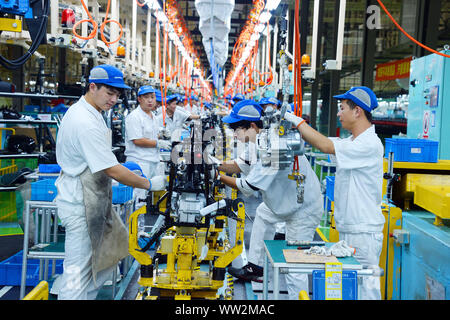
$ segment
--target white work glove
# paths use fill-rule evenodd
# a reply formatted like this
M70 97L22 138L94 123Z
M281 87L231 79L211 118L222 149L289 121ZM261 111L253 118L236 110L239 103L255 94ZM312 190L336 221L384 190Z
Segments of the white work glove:
M294 127L299 127L297 126L305 120L297 116L292 113L288 112L286 112L284 116L284 120L285 119L291 123L292 123Z
M149 191L160 191L165 190L167 180L166 176L162 175L160 176L156 176L150 179L149 178L150 186Z
M351 256L355 253L355 249L354 248L349 246L343 239L335 244L330 248L331 254L337 257L344 257Z
M166 140L157 140L157 146L156 146L158 149L171 150L171 142Z

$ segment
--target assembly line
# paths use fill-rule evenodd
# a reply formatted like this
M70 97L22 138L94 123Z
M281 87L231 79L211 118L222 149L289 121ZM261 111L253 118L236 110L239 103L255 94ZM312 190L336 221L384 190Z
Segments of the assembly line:
M403 300L448 300L450 296L449 264L450 172L449 108L450 52L441 23L436 24L435 49L411 36L398 22L397 9L408 10L404 1L341 1L309 0L199 0L193 1L129 0L0 0L0 206L0 300L189 300L170 312L176 315L213 315L217 309L190 307L188 301L277 300ZM401 60L386 62L373 48L380 23L392 25L411 47L402 47ZM353 51L352 14L359 5L364 15L362 51ZM450 6L440 1L426 9L450 20ZM254 310L256 314L277 314L273 306L260 305ZM422 55L408 58L412 47ZM354 78L354 63L361 67ZM333 22L326 20L332 12Z

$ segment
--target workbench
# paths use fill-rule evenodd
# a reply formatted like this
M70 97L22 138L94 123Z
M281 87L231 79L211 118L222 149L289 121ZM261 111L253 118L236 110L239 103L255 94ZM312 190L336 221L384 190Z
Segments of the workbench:
M279 274L298 273L312 274L314 270L325 270L325 264L321 263L290 263L286 262L283 252L284 249L294 249L298 246L288 246L285 240L264 240L265 257L264 260L263 285L263 300L268 300L268 274L269 262L273 269L273 300L279 300ZM358 276L367 276L374 275L374 269L364 269L362 265L353 257L347 257L343 258L338 258L338 261L342 263L342 270L351 270L356 271ZM324 244L328 247L331 247L334 243L328 242Z

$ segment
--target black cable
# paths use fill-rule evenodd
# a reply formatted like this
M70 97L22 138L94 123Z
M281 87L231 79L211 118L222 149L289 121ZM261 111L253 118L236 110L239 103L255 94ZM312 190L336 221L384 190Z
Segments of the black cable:
M48 20L48 15L50 11L50 0L44 0L44 6L43 10L42 21L39 27L38 35L31 45L27 52L21 57L17 59L13 60L9 60L0 55L0 64L4 66L5 68L10 69L15 69L19 68L28 61L38 48L47 32L46 32ZM34 0L36 1L30 3L36 2L38 0ZM31 6L30 9L31 11Z

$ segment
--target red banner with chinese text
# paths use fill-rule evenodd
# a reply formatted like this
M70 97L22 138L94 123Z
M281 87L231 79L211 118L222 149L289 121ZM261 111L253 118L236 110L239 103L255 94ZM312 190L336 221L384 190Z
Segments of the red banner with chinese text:
M412 56L407 58L376 65L376 74L375 81L381 81L392 80L409 77L410 71L410 61L412 60Z

